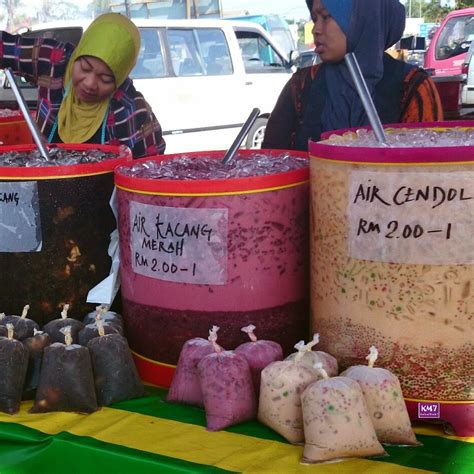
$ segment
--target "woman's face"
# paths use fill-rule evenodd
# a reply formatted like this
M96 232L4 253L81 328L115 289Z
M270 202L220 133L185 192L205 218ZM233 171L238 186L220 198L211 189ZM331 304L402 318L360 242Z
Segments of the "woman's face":
M314 0L311 15L314 25L312 30L315 46L315 50L319 55L323 62L338 62L342 60L347 51L347 44L345 35L335 20L331 17L329 13L325 8L321 0Z
M72 73L72 85L75 95L83 101L90 103L100 102L109 97L114 92L116 88L114 75L107 65L101 60L92 56L80 56L74 63Z

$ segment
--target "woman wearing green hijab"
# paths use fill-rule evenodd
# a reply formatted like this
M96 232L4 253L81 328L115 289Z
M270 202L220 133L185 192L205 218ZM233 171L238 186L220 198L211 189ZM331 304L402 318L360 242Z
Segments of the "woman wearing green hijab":
M127 17L114 13L107 13L96 18L84 33L77 47L51 39L39 38L26 38L0 31L0 68L9 67L15 72L24 76L31 82L38 84L38 94L37 121L40 129L50 143L77 143L124 144L130 148L135 158L163 153L165 148L161 127L145 99L134 87L129 75L135 64L140 48L140 35L135 25Z

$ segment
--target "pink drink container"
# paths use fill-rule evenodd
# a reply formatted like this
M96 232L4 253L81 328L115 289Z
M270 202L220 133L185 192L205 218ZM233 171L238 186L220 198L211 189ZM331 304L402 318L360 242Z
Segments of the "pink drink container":
M192 180L151 179L131 177L121 172L125 167L116 168L115 180L118 191L118 200L123 311L128 338L141 375L145 381L161 386L169 386L183 344L189 339L207 336L210 326L219 325L219 343L229 351L249 339L239 328L251 323L259 327L259 337L276 341L282 345L284 352L288 354L296 341L307 335L309 292L309 222L309 171L307 167L268 175L243 178ZM223 152L200 152L186 154L196 160L204 156L222 160ZM239 151L240 156L251 159L255 151ZM282 150L258 150L267 154L281 154ZM288 152L299 158L307 157L301 152ZM179 156L153 157L157 161Z
M364 364L367 348L374 344L379 350L378 366L388 369L398 377L411 419L449 422L459 436L474 436L474 391L472 375L474 371L474 294L472 287L474 272L474 146L411 146L410 134L423 129L451 133L456 125L462 134L474 129L474 122L441 122L428 124L387 126L387 135L405 127L408 140L404 147L346 146L342 135L330 145L324 141L310 144L311 205L311 292L312 330L320 332L322 349L336 357L342 371L350 366ZM343 135L346 131L336 131L329 134Z

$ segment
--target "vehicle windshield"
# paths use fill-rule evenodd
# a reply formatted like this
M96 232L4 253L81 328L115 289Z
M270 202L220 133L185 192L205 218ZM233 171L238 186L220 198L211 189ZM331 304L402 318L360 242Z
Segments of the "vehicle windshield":
M435 51L436 59L442 60L447 59L466 53L474 37L474 15L468 15L464 16L459 16L449 19L441 33L437 42Z

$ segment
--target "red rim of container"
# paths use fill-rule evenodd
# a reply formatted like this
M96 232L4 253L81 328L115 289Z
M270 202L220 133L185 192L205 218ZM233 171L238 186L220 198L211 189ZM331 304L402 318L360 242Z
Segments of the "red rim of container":
M467 164L474 163L474 147L468 146L436 147L431 147L428 154L426 148L416 147L394 147L390 148L382 147L354 147L331 145L309 141L309 156L314 159L324 159L339 162L358 164L393 164L420 165L427 164L453 164L460 163ZM384 125L384 128L407 128L411 129L422 128L451 128L455 127L474 128L474 121L443 121L441 122L432 122ZM322 139L326 139L333 135L341 135L346 132L364 128L368 130L368 126L326 132L322 134Z
M117 187L125 191L143 194L183 196L194 195L204 195L208 196L224 194L238 194L270 191L287 187L292 187L309 181L309 167L285 172L277 173L273 175L239 178L207 180L173 180L131 177L122 174L120 166L115 171L115 183ZM160 161L174 158L178 156L186 156L193 157L206 156L217 159L222 159L225 151L205 151L199 152L180 153L143 158L133 162L148 161ZM257 153L264 153L274 155L286 153L303 158L307 158L307 153L288 150L267 150L240 150L238 155L251 155Z
M11 125L19 123L23 123L26 124L26 122L22 114L20 113L21 114L16 115L18 114L7 116L0 116L0 125Z
M96 163L69 165L65 165L38 167L22 167L0 166L0 179L26 179L30 178L39 179L72 178L76 177L103 174L113 171L116 166L120 165L132 160L132 155L130 150L122 146L91 144L54 144L55 147L76 151L91 150L99 150L117 154L117 158L113 159L109 159ZM27 152L36 149L36 145L32 144L19 145L0 146L0 153L15 152Z

